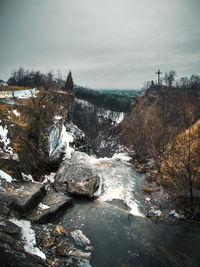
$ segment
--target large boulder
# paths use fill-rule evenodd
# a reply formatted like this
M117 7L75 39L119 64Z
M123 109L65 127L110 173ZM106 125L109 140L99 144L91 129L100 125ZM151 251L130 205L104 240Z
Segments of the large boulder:
M72 155L71 159L66 159L62 164L60 168L57 173L55 180L59 182L67 183L67 189L69 194L73 194L78 195L89 197L94 197L94 194L97 190L99 186L100 182L100 178L95 169L92 162L91 157L84 153L80 152L74 152Z
M56 192L53 190L51 190L47 192L47 193L40 203L35 207L29 215L28 218L31 222L44 223L51 219L52 217L56 215L64 209L72 204L72 198L67 195L62 193L63 192Z

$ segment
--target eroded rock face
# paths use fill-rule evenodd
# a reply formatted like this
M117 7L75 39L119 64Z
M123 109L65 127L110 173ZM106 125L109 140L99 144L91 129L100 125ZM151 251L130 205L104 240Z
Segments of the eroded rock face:
M93 197L95 192L98 188L99 187L99 183L98 176L91 176L85 177L81 175L82 176L73 177L68 179L68 192L71 194L81 195L84 196Z
M81 230L76 230L71 232L71 236L72 236L76 244L81 247L86 247L90 245L91 245L91 241L83 234Z
M39 204L33 210L28 217L28 221L29 220L33 222L44 223L46 222L61 211L66 207L71 205L72 203L72 198L66 195L61 192L58 193L53 190L50 190Z
M38 246L45 254L47 258L47 262L52 266L65 266L67 265L63 265L67 258L70 259L71 264L66 266L79 266L76 262L76 260L81 259L85 259L89 260L91 258L94 247L91 245L91 241L83 234L81 230L76 230L69 233L63 226L59 225L56 226L52 224L41 225L37 224L32 226L36 233ZM90 244L90 246L87 245Z
M4 217L0 217L0 263L1 267L15 266L18 267L28 267L26 266L36 267L49 266L46 262L39 257L35 255L29 253L24 250L24 245L22 240L21 239L21 229L13 223L8 220Z
M95 170L91 161L91 158L87 155L83 153L79 152L74 152L71 159L68 159L64 161L57 173L57 175L55 179L59 182L63 182L67 183L67 188L69 193L72 194L90 197L93 197L99 186L100 182L100 178Z

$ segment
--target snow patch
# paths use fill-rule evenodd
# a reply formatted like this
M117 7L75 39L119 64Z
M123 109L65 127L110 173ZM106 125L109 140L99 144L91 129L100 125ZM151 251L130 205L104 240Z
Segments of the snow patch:
M74 150L70 145L71 141L72 143L74 139L72 134L66 131L66 127L63 125L59 142L59 144L55 150L52 154L51 156L54 157L57 155L60 155L61 152L64 152L65 154L65 159L70 158L71 158L71 155Z
M103 108L99 107L99 108L96 106L85 100L75 98L75 102L79 104L84 108L85 107L89 109L89 108L97 110L97 115L100 123L101 122L103 118L104 119L112 120L115 124L119 124L124 118L125 117L125 113L121 112L116 112L111 110L107 110Z
M38 183L35 181L34 180L31 174L27 174L29 175L22 173L22 176L24 180L29 182Z
M66 131L66 128L63 124L62 135L62 141L61 141L64 146L66 145L65 155L65 159L67 158L71 158L71 155L74 150L69 144L72 142L73 142L74 139L72 135Z
M155 210L153 207L150 211L156 215L154 216L160 217L162 213L160 210Z
M52 183L56 180L54 179L56 174L57 173L52 173L54 172L50 173L49 175L45 175L44 178L45 178L42 183L44 184L45 183Z
M11 176L4 172L5 171L0 170L0 178L6 180L8 182L12 182L14 180Z
M20 115L20 114L17 110L13 110L14 115L17 117L21 116Z
M4 144L3 151L8 153L12 155L13 153L13 152L12 148L8 146L10 144L10 140L7 136L8 132L7 125L4 126L4 128L1 124L0 127L0 142L2 142Z
M19 227L21 228L22 238L22 239L24 242L24 248L26 252L36 255L42 258L42 259L46 259L46 255L37 247L36 246L36 242L35 233L33 229L32 230L30 221L13 219L10 219L11 222L15 224Z
M174 210L173 210L169 212L169 215L173 215L174 217L179 219L184 218L184 216L179 214Z
M49 209L49 206L42 203L40 203L39 202L38 207L40 210L44 210Z
M62 119L62 116L55 115L57 116L54 116L53 120L57 121Z

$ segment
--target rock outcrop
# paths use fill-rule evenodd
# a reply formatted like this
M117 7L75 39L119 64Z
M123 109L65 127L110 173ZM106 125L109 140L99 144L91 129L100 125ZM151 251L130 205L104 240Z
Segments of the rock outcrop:
M21 267L29 266L33 267L52 266L61 266L68 257L76 257L76 259L90 259L93 248L89 239L79 230L74 229L71 233L65 230L62 225L54 225L48 223L50 219L68 206L72 204L72 198L68 196L66 185L62 183L49 184L45 184L29 182L18 182L14 181L10 182L0 179L0 262L2 267L13 266Z
M67 195L62 193L58 193L53 190L49 190L43 199L28 216L28 220L29 220L32 222L45 223L55 215L68 206L70 206L72 203L72 198Z
M50 154L50 144L56 146L57 142L51 142L49 139L53 129L53 139L59 137L61 127L58 127L54 120L58 114L61 119L60 125L65 122L69 106L73 103L74 95L70 93L60 90L50 90L46 91L41 89L34 98L21 99L17 99L11 104L8 102L0 102L0 155L2 159L0 163L0 169L10 174L14 178L18 180L22 180L21 173L31 174L35 180L40 181L43 175L53 170L53 166L51 165Z
M6 217L1 216L0 219L0 263L1 267L15 266L18 267L28 267L26 266L35 267L39 267L50 266L43 259L35 255L29 253L25 251L23 241L21 238L21 229L13 223L5 218Z
M67 189L69 194L73 194L83 196L90 197L94 197L94 194L97 190L99 186L100 182L100 178L93 167L92 168L92 163L90 163L90 159L86 154L79 152L74 152L71 159L68 159L63 162L59 170L58 171L55 179L59 182L66 183L67 185Z

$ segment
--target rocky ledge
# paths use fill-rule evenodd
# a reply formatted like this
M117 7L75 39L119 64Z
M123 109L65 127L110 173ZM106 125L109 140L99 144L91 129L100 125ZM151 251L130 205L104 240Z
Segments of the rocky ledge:
M66 159L62 164L58 171L55 179L59 182L68 184L67 185L68 194L77 195L88 197L94 197L94 194L97 190L100 184L100 178L98 174L96 172L93 166L92 162L90 162L90 157L87 158L87 155L81 152L76 152L72 154L72 158L70 159Z
M80 230L76 229L70 233L65 230L62 225L54 225L49 222L51 218L72 204L72 198L68 195L66 185L58 182L54 184L45 184L29 182L19 182L15 181L10 182L0 179L0 257L1 267L14 266L24 267L31 266L37 267L44 266L61 266L65 261L69 260L72 264L71 266L76 266L78 259L83 259L86 261L90 259L93 248L90 241Z

